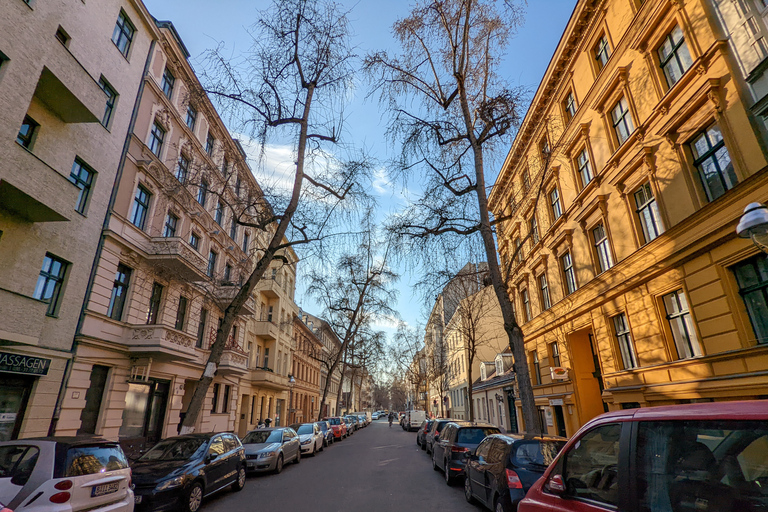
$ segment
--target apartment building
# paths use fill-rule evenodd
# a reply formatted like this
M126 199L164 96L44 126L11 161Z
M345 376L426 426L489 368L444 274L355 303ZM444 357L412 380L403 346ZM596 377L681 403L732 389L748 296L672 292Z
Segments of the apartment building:
M330 369L337 355L342 347L342 343L338 336L327 322L303 311L301 315L304 324L308 325L321 342L322 346L322 358L320 366L320 381L319 392L321 402L327 379L331 379L324 405L323 406L321 417L336 416L341 413L339 402L341 391L342 365L341 361L335 371L331 373Z
M498 231L499 252L524 337L539 415L556 419L547 432L573 434L579 426L602 411L673 403L766 398L768 357L765 257L748 241L736 238L735 227L745 205L767 198L766 156L758 102L747 93L750 81L732 49L742 43L722 39L723 26L715 11L718 6L752 3L747 1L682 0L579 0L512 146L490 196L490 208L496 217L509 216Z
M320 403L320 370L323 345L310 326L305 323L301 317L297 316L294 320L294 344L292 368L292 372L295 382L292 387L291 394L292 398L289 405L291 414L289 424L312 421L317 420Z
M80 318L95 253L100 245L100 237L146 62L155 34L151 18L139 1L107 0L96 2L54 3L37 0L1 0L0 5L0 112L0 249L0 312L3 319L0 337L0 440L46 435L54 429L62 380L72 368L71 349Z
M74 360L63 397L57 435L94 434L121 441L130 451L162 438L175 435L206 363L223 312L252 268L254 250L265 246L268 233L242 227L236 219L252 220L266 207L240 145L230 135L206 95L197 93L200 85L188 60L189 55L172 23L154 20L146 11L133 17L122 14L125 27L151 23L157 43L151 51L124 162L115 184L114 201L109 211L82 326L75 340ZM251 297L234 326L196 427L197 431L235 430L239 398L249 376L248 319L263 308Z

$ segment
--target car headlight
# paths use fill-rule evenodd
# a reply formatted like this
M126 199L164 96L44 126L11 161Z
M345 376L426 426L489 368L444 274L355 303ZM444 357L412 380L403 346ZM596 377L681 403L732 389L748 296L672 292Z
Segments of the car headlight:
M173 478L160 483L156 488L156 490L161 491L168 489L174 488L180 486L184 483L185 477L183 476L180 476Z
M275 451L271 451L267 452L263 452L260 454L260 458L268 458L273 457L278 453Z
M310 444L312 441L311 437L310 439L305 440L300 443L303 445Z

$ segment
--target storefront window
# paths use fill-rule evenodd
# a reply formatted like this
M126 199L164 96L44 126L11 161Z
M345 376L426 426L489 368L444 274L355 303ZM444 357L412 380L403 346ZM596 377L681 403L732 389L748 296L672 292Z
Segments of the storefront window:
M0 376L0 414L0 441L7 441L18 437L19 432L27 402L33 381L31 378L27 378L11 376L4 377Z

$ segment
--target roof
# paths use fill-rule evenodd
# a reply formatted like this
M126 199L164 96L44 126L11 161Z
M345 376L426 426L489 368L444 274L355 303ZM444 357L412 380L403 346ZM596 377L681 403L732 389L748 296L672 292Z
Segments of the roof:
M567 442L568 438L558 436L546 435L541 436L533 434L520 434L516 433L508 434L500 433L502 434L493 434L494 437L503 437L508 438L514 441L528 440L549 441L554 441Z
M162 21L154 19L156 24L159 28L165 28L169 29L173 37L176 41L182 51L187 59L190 57L190 53L184 44L180 36L176 30L172 22L167 20Z
M516 381L515 380L515 371L510 371L501 375L497 375L483 382L479 377L473 384L473 391L482 390L496 387Z

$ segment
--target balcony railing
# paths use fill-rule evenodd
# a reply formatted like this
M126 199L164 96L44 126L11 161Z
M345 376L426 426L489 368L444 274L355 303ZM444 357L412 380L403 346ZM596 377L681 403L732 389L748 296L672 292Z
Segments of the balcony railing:
M270 340L274 340L278 338L280 330L277 324L271 321L256 321L251 323L251 329L254 335Z
M288 377L276 373L269 369L259 368L252 368L250 372L250 380L254 383L252 384L271 389L282 390L288 389Z
M141 354L164 360L182 360L191 361L197 358L197 354L195 348L196 340L194 336L182 331L177 330L165 325L128 325L123 339L124 344L128 346L129 352L133 354Z
M230 304L240 290L240 286L234 285L223 285L216 288L214 292L215 297L218 304L223 310ZM256 303L253 297L249 296L246 300L241 311L241 315L254 315L256 312Z
M205 275L205 271L207 263L204 257L197 252L184 240L178 237L152 237L147 249L148 259L155 261L168 269L172 275L187 281L201 281L207 279Z

